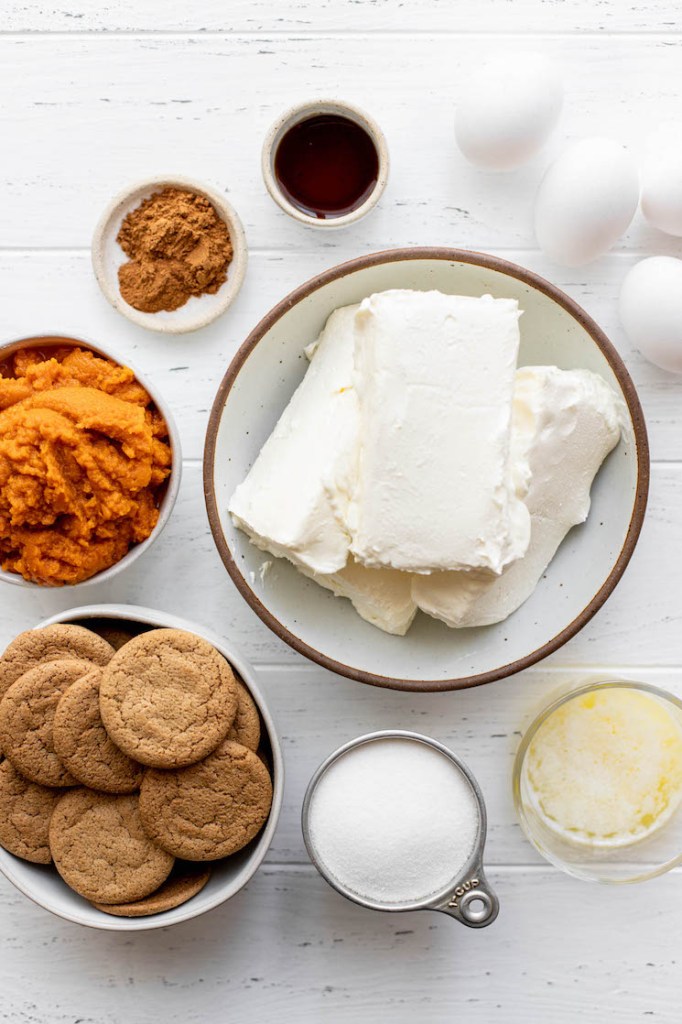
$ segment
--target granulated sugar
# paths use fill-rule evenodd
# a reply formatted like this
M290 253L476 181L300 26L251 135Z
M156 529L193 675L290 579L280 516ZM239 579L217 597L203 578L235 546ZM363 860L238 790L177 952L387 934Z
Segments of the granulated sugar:
M322 866L343 886L367 900L389 905L423 900L458 878L476 843L480 822L478 804L466 778L445 754L418 741L406 738L374 740L347 751L322 776L313 794L309 812L310 839Z

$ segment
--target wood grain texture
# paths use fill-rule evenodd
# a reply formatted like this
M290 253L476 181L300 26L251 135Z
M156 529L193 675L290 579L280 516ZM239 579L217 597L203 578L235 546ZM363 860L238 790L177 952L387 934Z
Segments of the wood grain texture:
M341 252L312 251L309 231L303 229L299 245L293 252L253 251L243 289L228 313L206 329L182 337L160 336L135 326L114 311L99 292L87 251L0 250L0 278L4 286L0 341L33 334L57 331L98 341L152 376L174 411L182 437L183 455L189 459L201 459L209 412L220 380L240 344L265 313L291 289L338 262L356 255L353 232L348 233ZM650 434L652 458L657 461L682 460L682 433L679 428L680 382L652 365L634 351L616 317L618 293L624 274L639 258L633 254L610 254L590 266L573 270L552 267L542 254L531 250L490 250L547 277L578 301L608 334L625 361L637 387L644 409ZM380 248L402 243L398 234L386 238ZM36 279L40 281L41 301L38 308L35 302Z
M363 733L389 728L406 729L437 738L461 756L477 777L485 797L489 820L485 860L489 865L522 865L543 863L521 833L512 803L511 782L512 766L520 738L537 713L567 687L605 678L640 679L682 695L682 683L678 671L633 665L618 666L611 662L608 669L552 667L533 668L514 678L456 695L429 695L427 700L397 692L385 692L341 679L314 667L304 673L295 666L287 671L273 667L261 668L261 677L279 724L288 771L281 822L268 858L272 862L308 863L300 828L300 809L308 782L321 762L337 747Z
M615 251L583 270L558 269L537 252L530 223L533 195L547 162L571 139L587 134L612 134L638 151L655 122L678 118L682 81L682 16L678 0L248 0L4 0L0 17L0 196L0 338L55 331L93 337L151 374L177 414L187 463L178 505L158 545L113 584L77 591L0 589L0 646L42 618L75 603L118 601L149 605L194 618L231 640L256 665L281 733L287 768L283 813L268 860L246 891L210 915L173 929L130 937L88 932L39 910L0 878L0 1020L9 1024L265 1022L519 1024L679 1022L681 942L679 937L680 871L637 888L587 887L545 866L519 832L511 802L510 773L519 735L536 709L561 685L614 674L651 681L682 694L682 433L680 429L682 382L650 366L633 351L617 322L616 301L623 275L636 260L657 251L682 256L682 243L648 229L639 215ZM627 363L645 407L655 461L648 518L634 559L612 598L581 634L544 664L509 680L457 694L413 695L363 687L306 663L270 633L238 595L215 552L203 505L200 460L209 408L220 378L241 341L275 301L320 270L364 252L411 244L440 244L494 251L553 280L588 310L612 338ZM503 909L492 928L476 933L434 914L382 915L355 908L331 891L308 865L298 824L303 793L314 768L335 746L367 730L406 727L443 739L469 763L482 785L489 812L488 863ZM91 232L104 205L123 185L149 174L175 170L225 189L245 223L252 256L244 288L228 314L205 331L175 339L148 334L115 314L99 293L88 261ZM290 222L267 197L258 171L262 133L287 103L325 94L341 95L371 110L387 134L393 164L388 190L375 214L351 230L321 235ZM563 66L567 101L558 130L543 153L511 176L477 173L456 152L451 125L458 92L470 69L500 48L540 49Z
M267 0L211 0L164 0L162 18L157 0L108 0L74 0L68 3L40 0L5 0L2 31L117 32L243 32L272 33L322 31L363 33L381 31L432 31L516 33L559 32L666 32L680 28L679 5L673 0L602 0L594 5L574 0L474 0L454 3L450 0L291 0L280 0L275 6Z
M226 636L255 664L305 664L301 658L266 628L239 595L223 567L212 540L203 503L201 467L196 463L186 466L179 499L171 519L153 549L108 584L95 583L75 594L66 588L33 590L3 587L4 615L0 627L0 642L5 643L18 632L65 607L111 601L150 606L198 620ZM637 550L619 586L600 612L571 642L548 659L548 664L573 666L636 665L668 666L681 664L680 627L682 620L682 562L673 554L682 549L682 519L678 513L682 500L682 471L678 464L654 467L648 515ZM476 699L486 702L488 689L483 687ZM320 600L339 600L326 592L320 594ZM445 696L457 707L458 694Z
M466 163L454 148L453 119L458 88L475 66L495 51L489 38L475 35L459 43L444 35L369 36L364 40L282 35L271 40L241 36L148 36L111 37L104 35L0 37L0 94L13 97L4 112L3 128L12 145L4 147L0 178L4 200L0 246L87 246L102 207L124 186L148 175L174 172L198 177L226 190L241 216L250 246L293 251L307 244L332 261L352 244L354 254L396 244L445 244L485 249L534 247L531 219L533 194L549 158L577 135L607 133L639 148L655 122L679 118L678 98L682 84L682 36L608 37L554 36L531 40L516 37L506 45L516 53L537 46L565 70L566 103L559 129L543 152L515 174L481 173ZM376 211L356 226L309 240L309 232L275 207L265 192L258 167L264 132L285 106L311 96L328 94L369 106L386 134L392 161L389 186ZM638 217L620 247L662 247L679 251L679 243L647 231Z
M578 1021L630 1024L642 1020L675 1024L679 1019L680 944L671 940L678 930L680 873L647 884L647 897L634 907L630 889L586 887L549 869L498 869L489 874L502 902L500 916L492 927L475 933L443 915L425 912L395 915L380 914L354 906L332 891L311 868L263 868L244 892L205 917L167 930L133 935L94 932L56 920L29 904L0 879L0 911L5 932L13 936L3 951L2 1017L11 1022L118 1024L123 1021L139 1024L200 1024L254 1020L268 1024L332 1021L339 1024L411 1021L427 1024L461 1021L470 1024L538 1022L545 1024L574 1024ZM39 958L40 977L27 986L25 970Z

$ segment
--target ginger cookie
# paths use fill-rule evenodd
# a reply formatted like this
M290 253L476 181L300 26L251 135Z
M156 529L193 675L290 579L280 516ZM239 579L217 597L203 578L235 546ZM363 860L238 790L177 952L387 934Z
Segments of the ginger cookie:
M116 652L132 639L135 634L123 629L110 627L101 627L97 632Z
M36 864L49 864L52 859L49 848L48 833L50 818L56 804L65 790L44 787L24 779L6 759L0 766L0 846L16 856Z
M55 751L63 764L79 782L93 789L108 793L131 793L139 789L142 779L143 768L131 759L113 743L105 729L100 716L99 693L102 669L93 666L90 671L72 684L61 697L56 708L53 725L53 742Z
M53 725L58 701L69 686L92 669L92 663L80 660L68 659L38 665L24 674L11 685L0 702L0 744L5 755L19 772L31 781L47 786L60 787L77 785L78 781L62 764L54 748Z
M13 683L26 672L41 663L65 659L82 659L103 667L114 654L114 648L102 638L90 630L80 626L68 624L55 624L39 629L29 630L17 636L8 646L0 659L0 698Z
M222 656L207 642L194 634L174 629L157 629L142 634L129 641L113 658L104 671L100 688L100 711L105 728L115 743L130 757L146 765L161 768L176 768L196 763L213 751L227 734L235 718L238 701L237 683L230 667Z
M113 916L128 917L136 917L149 916L169 910L181 905L188 901L205 887L211 875L211 870L184 863L180 866L177 863L166 882L155 892L143 899L129 903L108 905L99 903L92 903L94 907Z
M268 771L257 755L241 744L226 740L200 764L172 772L152 770L145 773L140 794L140 812L143 824L151 838L170 853L188 860L209 861L228 856L244 847L261 829L268 817L272 800L272 784Z
M106 641L116 651L122 647L131 639L142 631L142 627L126 620L108 619L88 619L88 628Z
M68 885L88 900L103 904L126 903L142 899L163 885L173 866L174 858L155 844L144 831L140 818L138 797L130 795L107 795L83 788L68 793L60 799L53 813L49 828L49 845L57 870Z
M241 679L237 676L238 690L238 701L237 710L234 722L227 735L227 739L237 742L247 747L251 750L256 751L260 740L260 716L256 705L250 693Z

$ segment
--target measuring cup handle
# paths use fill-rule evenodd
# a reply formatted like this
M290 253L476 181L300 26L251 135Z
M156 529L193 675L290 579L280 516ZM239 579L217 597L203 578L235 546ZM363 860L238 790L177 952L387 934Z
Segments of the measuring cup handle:
M454 917L463 924L472 928L480 928L488 926L496 919L499 911L499 901L494 891L489 885L481 868L468 879L457 885L446 901L435 909Z

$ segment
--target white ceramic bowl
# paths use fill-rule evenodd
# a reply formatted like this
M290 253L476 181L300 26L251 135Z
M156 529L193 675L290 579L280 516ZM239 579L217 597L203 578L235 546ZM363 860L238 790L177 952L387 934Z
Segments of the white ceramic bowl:
M643 522L648 490L649 465L646 427L634 387L622 361L602 331L575 302L549 283L521 267L487 255L463 251L430 248L397 250L365 256L327 271L293 291L260 322L235 356L220 386L210 418L204 462L204 484L210 523L221 556L237 588L265 623L296 650L333 671L367 683L409 690L447 690L485 683L520 671L559 648L585 625L610 595L631 557ZM332 310L389 288L438 289L444 292L517 298L522 310L520 364L555 364L562 368L586 368L599 374L623 395L629 413L622 442L604 465L594 485L592 510L587 524L570 532L531 598L507 622L485 628L454 630L420 613L405 638L387 635L359 618L348 601L335 597L279 559L268 572L258 572L268 556L250 544L245 534L235 528L227 512L229 498L248 471L306 370L302 348L316 337Z
M147 179L129 187L116 196L102 214L94 233L92 244L92 259L94 271L102 292L115 309L139 326L162 333L175 334L190 332L207 326L223 313L235 299L242 285L247 265L248 252L243 226L235 210L222 194L207 185L179 176L159 176ZM116 241L123 219L144 200L168 186L173 186L195 192L208 198L221 218L227 223L233 248L233 257L228 269L227 279L216 293L192 297L177 310L145 313L129 305L121 296L118 279L118 269L128 259Z
M339 100L321 99L299 104L285 111L268 130L262 148L261 167L265 185L273 200L292 218L310 227L325 230L341 228L356 222L368 214L377 204L386 187L389 171L389 155L385 137L377 122L366 113L355 106ZM334 114L351 120L365 130L372 140L378 156L378 178L373 190L363 203L346 214L336 217L319 218L306 213L290 202L281 189L274 172L275 157L279 143L288 130L304 120L324 114Z
M118 918L98 910L68 887L62 880L53 866L39 866L20 859L0 848L0 871L23 893L40 906L68 921L104 930L127 932L149 930L164 927L197 917L227 901L246 885L261 864L272 841L281 809L284 782L282 753L274 721L258 685L254 670L231 645L192 622L161 612L141 607L112 604L85 606L64 611L40 623L37 628L59 622L86 624L89 619L110 619L115 626L128 622L150 628L164 627L188 630L206 639L232 664L246 685L258 707L264 728L264 737L269 743L273 777L273 798L271 811L265 827L246 848L230 857L213 863L213 874L203 890L183 905L156 915L139 918Z
M147 539L131 548L123 558L109 568L80 583L68 585L70 591L109 581L129 566L155 542L169 519L178 495L182 473L182 456L179 432L169 406L152 381L128 361L123 362L114 352L89 339L63 335L43 333L0 343L0 363L19 349L52 345L71 345L88 349L132 370L136 378L149 394L165 421L168 431L172 454L171 471L159 510L159 517L155 528ZM43 585L28 581L18 574L0 570L0 580L18 586L44 589Z

